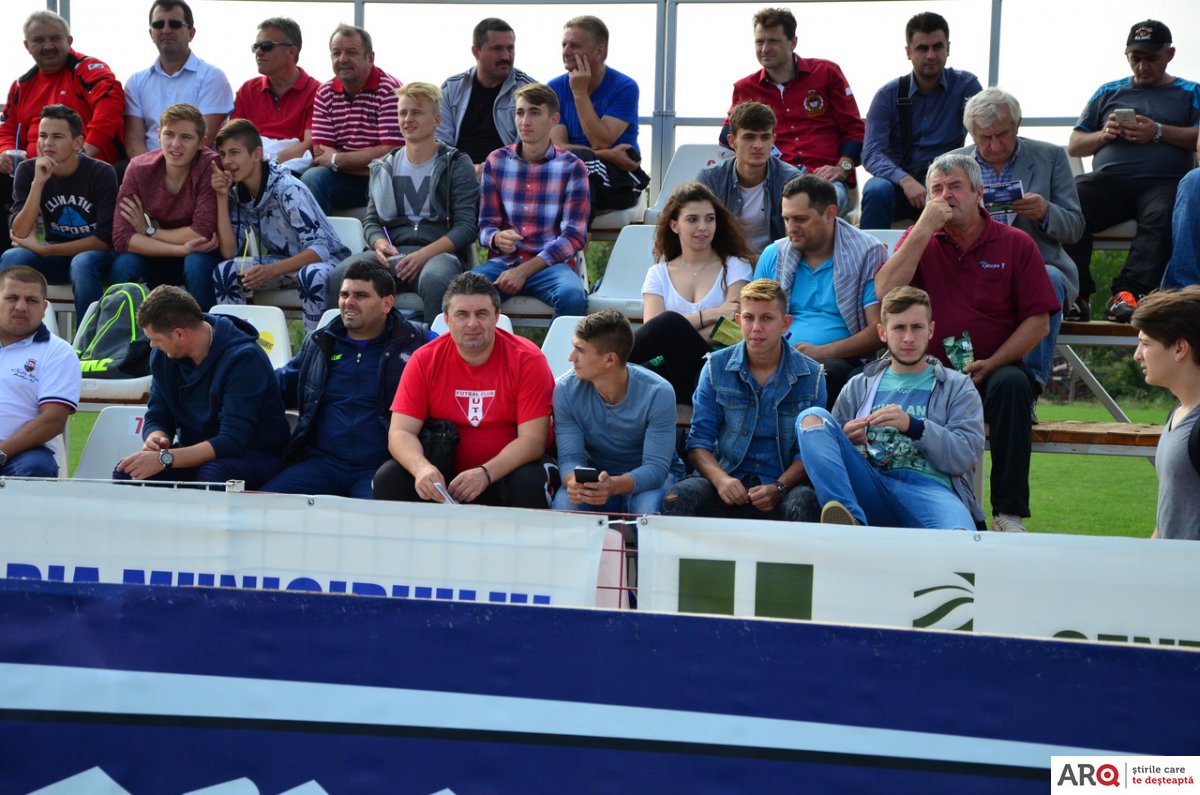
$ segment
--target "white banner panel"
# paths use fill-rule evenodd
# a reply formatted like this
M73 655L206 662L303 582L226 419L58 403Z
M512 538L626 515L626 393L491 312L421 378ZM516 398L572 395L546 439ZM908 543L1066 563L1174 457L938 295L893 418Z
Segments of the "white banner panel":
M1142 642L1169 646L1200 647L1200 543L1044 534L1011 534L837 526L766 521L737 522L653 516L639 530L639 608L651 610L726 613L902 627L923 627L1030 636Z
M0 576L76 581L186 585L220 585L504 603L591 606L596 603L597 576L608 517L532 510L366 501L335 497L211 492L188 489L153 488L92 482L0 480Z

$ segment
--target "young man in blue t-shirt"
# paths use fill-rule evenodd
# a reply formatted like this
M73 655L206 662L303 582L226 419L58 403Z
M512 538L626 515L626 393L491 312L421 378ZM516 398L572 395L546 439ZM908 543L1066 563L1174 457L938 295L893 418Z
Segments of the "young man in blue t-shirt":
M972 489L974 467L985 442L981 399L969 376L946 368L926 350L935 333L928 293L906 285L891 290L884 298L878 332L888 351L888 356L870 365L846 384L831 413L820 408L807 409L796 420L800 454L822 507L822 523L955 529L975 529L984 519Z

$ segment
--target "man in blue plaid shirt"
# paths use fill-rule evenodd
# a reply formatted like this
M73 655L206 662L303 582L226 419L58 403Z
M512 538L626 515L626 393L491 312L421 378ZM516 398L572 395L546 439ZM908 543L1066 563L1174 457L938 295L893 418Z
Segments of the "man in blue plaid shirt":
M570 152L552 145L549 132L560 121L557 95L544 84L523 85L516 93L516 120L519 142L492 152L484 164L481 181L480 242L489 249L489 260L474 269L494 283L503 300L515 295L529 295L554 307L554 315L587 315L587 299L582 282L575 269L577 257L586 244L590 206L587 170L582 161Z

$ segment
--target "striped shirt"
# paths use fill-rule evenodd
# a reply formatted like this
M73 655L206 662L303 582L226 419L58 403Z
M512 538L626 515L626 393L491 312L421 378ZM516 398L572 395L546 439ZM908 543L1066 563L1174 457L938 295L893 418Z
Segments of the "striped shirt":
M518 152L521 142L493 151L485 162L481 180L480 227L480 243L489 248L489 258L512 267L539 256L549 265L562 263L574 268L576 255L586 245L590 200L587 169L580 159L568 151L551 144L543 158L535 163L527 163ZM515 229L523 236L513 254L503 254L491 244L496 233L508 229Z
M404 143L398 120L396 91L402 83L373 65L370 75L360 89L352 98L347 94L341 80L336 77L320 85L314 96L311 124L314 144L335 148L340 151L356 151L382 145L400 146Z

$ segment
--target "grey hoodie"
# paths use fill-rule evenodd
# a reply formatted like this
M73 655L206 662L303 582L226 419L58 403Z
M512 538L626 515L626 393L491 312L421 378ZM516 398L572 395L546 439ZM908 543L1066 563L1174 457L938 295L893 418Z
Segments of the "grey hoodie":
M935 383L930 395L922 435L912 443L925 456L933 467L950 477L956 493L978 523L985 519L973 489L974 470L984 446L984 423L981 397L969 376L946 368L936 358L926 355L926 361L934 366ZM890 357L885 357L867 365L862 373L851 378L838 397L832 413L840 425L871 410L867 404L875 393L879 382L890 365Z

